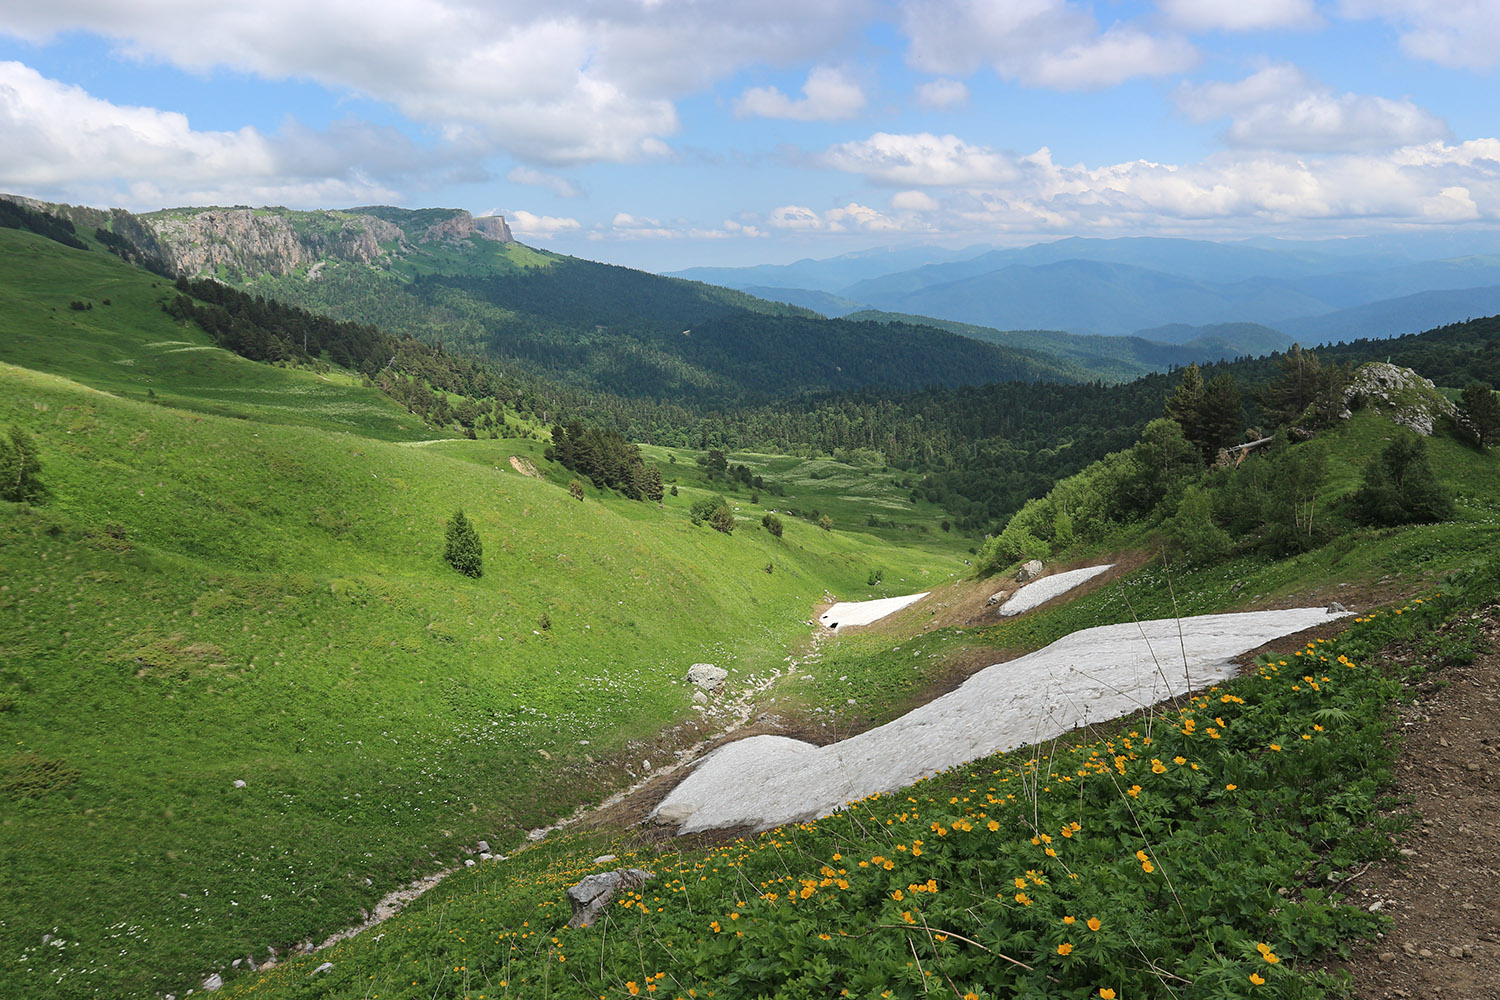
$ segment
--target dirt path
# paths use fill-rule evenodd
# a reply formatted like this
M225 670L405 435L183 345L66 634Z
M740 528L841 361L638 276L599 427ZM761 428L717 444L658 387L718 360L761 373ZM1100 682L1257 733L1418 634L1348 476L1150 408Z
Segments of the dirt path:
M1454 666L1432 675L1413 690L1419 703L1401 707L1401 723L1407 738L1395 768L1398 794L1414 821L1403 841L1402 859L1375 866L1353 883L1352 900L1390 915L1395 923L1382 939L1357 953L1353 961L1331 965L1352 975L1355 997L1365 1000L1399 999L1500 1000L1500 824L1500 605L1481 615L1489 651L1467 666Z

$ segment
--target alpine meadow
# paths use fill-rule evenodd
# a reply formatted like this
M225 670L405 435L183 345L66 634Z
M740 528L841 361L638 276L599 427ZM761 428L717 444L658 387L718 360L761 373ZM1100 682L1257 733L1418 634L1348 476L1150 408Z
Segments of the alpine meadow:
M307 1000L1385 1000L1500 997L1497 790L1500 756L1500 144L1489 94L1500 51L1495 0L1470 4L1037 0L742 5L721 1L484 6L443 1L194 9L134 0L0 12L0 274L0 999Z

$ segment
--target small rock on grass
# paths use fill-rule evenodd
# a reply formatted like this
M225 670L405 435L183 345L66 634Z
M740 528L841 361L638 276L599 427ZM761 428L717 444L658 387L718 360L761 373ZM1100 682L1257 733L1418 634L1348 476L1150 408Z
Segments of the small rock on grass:
M315 975L331 971L334 967L333 962L325 962L313 970L309 975Z

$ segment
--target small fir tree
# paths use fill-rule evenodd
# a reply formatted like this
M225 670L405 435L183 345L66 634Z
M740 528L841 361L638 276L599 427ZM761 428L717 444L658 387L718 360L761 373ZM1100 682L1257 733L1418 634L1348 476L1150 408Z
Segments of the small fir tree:
M446 543L444 556L447 562L457 571L472 578L479 578L482 574L482 544L472 524L459 508L446 524Z

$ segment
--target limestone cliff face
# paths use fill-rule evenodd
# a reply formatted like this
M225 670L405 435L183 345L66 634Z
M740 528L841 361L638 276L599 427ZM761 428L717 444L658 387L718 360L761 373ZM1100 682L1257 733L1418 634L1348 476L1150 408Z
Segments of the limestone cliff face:
M467 212L455 210L433 223L432 212L406 212L390 209L377 210L292 212L282 209L235 208L163 212L146 218L170 267L178 273L196 276L232 271L248 277L266 274L281 276L306 269L315 273L319 265L334 261L380 266L417 251L422 244L437 242L456 245L474 237L503 242L514 241L503 217L474 218Z

